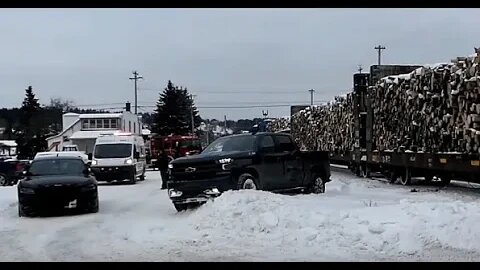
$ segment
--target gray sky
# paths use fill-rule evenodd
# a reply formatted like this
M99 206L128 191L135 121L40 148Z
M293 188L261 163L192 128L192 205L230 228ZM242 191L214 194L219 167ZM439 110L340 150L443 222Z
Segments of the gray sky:
M365 68L377 62L377 55L373 47L380 43L387 47L381 61L386 64L420 64L446 62L455 57L473 54L473 46L480 47L480 9L0 9L0 107L20 107L26 86L32 85L41 103L48 103L51 97L69 98L79 105L90 104L134 102L133 82L129 80L132 70L137 69L145 79L139 83L139 105L154 105L158 97L158 90L163 89L169 79L178 85L185 86L193 93L202 117L222 119L224 114L230 119L261 117L262 108L225 109L209 109L201 107L288 104L310 104L309 88L316 89L315 100L329 100L350 90L352 86L352 75L361 63ZM268 108L270 117L289 115L289 107Z

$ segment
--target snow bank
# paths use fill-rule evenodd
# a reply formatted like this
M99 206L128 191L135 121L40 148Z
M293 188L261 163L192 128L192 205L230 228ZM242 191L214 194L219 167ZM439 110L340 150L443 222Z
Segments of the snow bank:
M476 251L480 251L480 230L475 230L480 221L480 204L456 201L438 202L418 202L404 199L398 204L385 204L374 202L358 202L358 207L337 209L329 205L330 201L328 196L307 195L295 197L256 191L231 191L225 193L213 202L209 202L192 214L191 218L196 230L208 235L213 235L234 241L244 241L249 239L255 243L281 246L284 242L292 246L288 249L301 249L310 254L326 248L347 254L353 250L380 253L386 255L415 254L431 246L438 246ZM351 187L343 185L336 185L330 192L330 197L349 194Z

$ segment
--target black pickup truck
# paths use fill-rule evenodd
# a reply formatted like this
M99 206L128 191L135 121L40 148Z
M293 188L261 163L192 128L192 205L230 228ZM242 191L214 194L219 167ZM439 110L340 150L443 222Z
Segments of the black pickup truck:
M185 210L191 205L198 205L205 202L210 198L218 196L225 190L251 189L266 190L275 192L298 189L308 193L325 193L325 183L330 181L330 168L328 151L300 151L288 133L256 133L227 136L217 139L198 155L189 156L176 159L168 164L168 194L175 207L179 211Z

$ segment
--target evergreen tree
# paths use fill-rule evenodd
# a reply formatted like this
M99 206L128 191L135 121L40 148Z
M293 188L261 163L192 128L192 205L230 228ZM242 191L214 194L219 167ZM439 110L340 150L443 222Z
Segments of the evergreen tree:
M194 127L198 127L201 123L201 119L195 106L188 93L187 89L179 88L170 81L169 80L167 86L160 95L155 112L155 124L153 128L154 132L163 135L168 135L172 134L179 135L184 135L191 134L191 112L193 112L194 123Z
M45 150L46 146L45 135L45 122L43 119L42 110L35 95L31 86L26 89L26 95L20 109L21 113L21 119L19 127L16 131L18 156L22 158L33 158L35 153Z

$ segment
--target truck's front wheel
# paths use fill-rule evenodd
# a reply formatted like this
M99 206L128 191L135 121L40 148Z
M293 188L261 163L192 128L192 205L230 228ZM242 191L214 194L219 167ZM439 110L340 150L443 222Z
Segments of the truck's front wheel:
M255 190L259 189L256 179L250 174L248 173L244 173L238 177L237 186L238 189L251 189Z
M134 170L133 172L131 172L129 179L129 183L131 184L135 184L136 182L136 174Z

